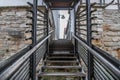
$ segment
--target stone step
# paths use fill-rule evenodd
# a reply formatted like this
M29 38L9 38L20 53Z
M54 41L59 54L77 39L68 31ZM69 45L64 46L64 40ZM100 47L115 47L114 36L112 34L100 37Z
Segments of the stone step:
M46 69L80 69L81 71L81 67L79 66L44 66L41 68Z
M70 56L66 57L67 56L63 57L65 56L55 56L57 57L52 56L54 57L50 56L50 58L48 55L47 60L76 60L77 58L73 56L74 57Z
M57 57L55 56L60 56L63 57L61 56L65 57L72 56L72 57L76 55L73 53L58 53L54 54L52 53L51 55L51 53L47 56L51 57L50 56L54 57L53 56Z
M78 63L78 61L76 60L47 60L43 62L47 63Z
M39 74L38 77L43 77L47 76L51 77L49 76L53 77L51 76L62 77L86 77L86 74L81 72L73 72L75 73L69 72L48 72L50 73L47 72L43 72Z

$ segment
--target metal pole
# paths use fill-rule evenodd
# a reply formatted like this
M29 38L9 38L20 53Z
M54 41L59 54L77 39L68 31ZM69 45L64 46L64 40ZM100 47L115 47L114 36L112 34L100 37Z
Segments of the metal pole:
M46 11L46 17L47 21L46 25L47 29L47 37L49 34L49 7ZM47 41L47 54L49 54L49 38Z
M100 0L100 4L101 6L103 2L101 1L103 0Z
M78 42L75 38L75 43L74 47L75 51L74 50L76 57L77 55L77 57L80 63L80 58L78 52ZM75 28L74 29L74 33L76 37L78 35L76 34L77 32L77 30L76 30L78 25L76 25L77 12L75 12L75 7L74 10L74 22L75 20L74 24ZM79 19L78 18L78 20L79 20Z
M91 40L91 32L92 34L91 27L91 7L90 0L86 0L86 4L87 12L86 11L87 17L87 45L90 47L92 47ZM93 73L93 56L88 50L88 80L92 80L94 74Z
M80 5L82 5L83 1L81 0L80 1Z
M118 11L120 11L120 1L118 0L117 0L118 4Z
M70 15L69 23L68 34L68 38L66 39L71 40L72 39L71 36L71 28L72 24L71 26L72 20L71 22L72 18L71 20L72 14L71 12L73 11L71 10ZM74 8L73 7L73 9L74 9ZM74 13L75 12L73 12L73 13Z
M35 46L37 41L35 40L37 40L36 37L37 39L36 33L37 29L36 31L37 21L37 0L33 0L33 13L32 17L33 15L32 26L32 48ZM31 60L30 58L31 64L31 68L30 66L31 70L31 75L30 73L31 80L36 80L36 52L34 52L31 56Z
M74 9L74 24L75 28L74 26L74 33L76 37L76 19L77 13L75 11L75 6ZM75 43L74 41L74 52L76 56L77 50L77 43L76 39L74 39Z
M103 5L105 5L105 0L103 0Z
M37 30L36 31L37 23L37 0L33 0L33 27L32 28L33 32L32 37L33 35L33 43L32 41L33 45L34 46L35 46L37 41L36 42L37 38L36 32Z

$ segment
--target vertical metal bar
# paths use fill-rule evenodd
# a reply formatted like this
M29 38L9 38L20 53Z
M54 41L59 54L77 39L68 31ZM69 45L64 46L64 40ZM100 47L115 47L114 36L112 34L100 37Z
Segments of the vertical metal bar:
M75 18L75 24L74 33L76 37L76 28L77 30L76 26L77 28L76 23L76 14L78 14L74 12L75 16L74 14ZM77 51L77 40L75 38L75 54Z
M81 0L80 1L80 5L82 5L83 1Z
M117 0L118 4L118 9L120 12L120 1L118 0Z
M50 9L46 10L46 14L47 22L46 28L47 26L47 37L49 34L49 23L48 25L49 19L49 11L48 10ZM47 54L49 54L49 38L47 41Z
M37 37L36 33L37 29L36 31L37 23L37 0L33 0L33 26L32 29L33 31L32 36L33 36L32 40L33 38L32 43L33 48L36 44L36 43L37 38L36 40Z
M48 22L48 18L47 20L48 14L47 13L47 9L45 9L45 10L44 14L45 12L44 17L44 27L47 29L44 29L44 36L47 36L48 34L47 32L48 28L47 26Z
M91 40L91 31L92 33L91 28L91 7L90 0L86 0L86 4L87 12L86 11L87 17L87 42L88 46L92 47ZM88 80L92 80L93 76L93 56L88 50Z
M75 38L75 46L74 44L75 52L74 50L76 57L77 55L77 57L80 63L80 58L78 52L78 42ZM77 12L75 10L75 6L74 9L74 22L75 20L74 24L75 28L74 29L74 33L76 37L77 33L76 35L77 31L78 30L76 30L78 25L76 25L76 20Z
M68 34L68 38L70 41L71 37L71 33L70 35L71 31L70 32L71 28L72 24L71 26L72 21L71 23L71 18L70 16L69 23L69 27L68 31L69 29ZM72 16L71 12L70 15L71 16ZM72 10L71 9L71 11L72 11Z
M36 33L37 29L36 31L37 21L37 0L33 0L33 12L32 17L33 15L32 24L33 22L32 27L32 47L34 47L35 46L37 41L35 40L37 40L36 37L37 39ZM30 74L31 80L36 80L36 52L35 52L29 57L31 58L30 61L30 66L31 64L30 71L31 69Z
M105 0L103 0L103 5L105 5Z
M100 5L102 5L102 0L100 0Z
M45 26L47 30L44 31L46 37L47 36L49 35L49 26L48 21L49 23L49 18L48 9L45 9L45 15L44 15L46 20L45 24L46 22ZM45 46L46 44L46 54L45 52L44 56L43 60L45 60L49 53L49 39L47 39ZM43 64L46 65L46 63ZM44 70L43 69L43 71L44 71Z
M69 24L68 27L69 25L68 32L68 38L66 38L70 40L71 38L71 30L70 32L71 26L71 22L72 24L71 17L72 15L70 11L70 15L68 16L70 16L69 20ZM71 9L71 11L72 11L72 10Z
M75 23L74 21L75 28L74 26L74 33L76 37L76 19L77 13L75 11L75 7L74 10L74 19ZM77 51L77 40L75 38L74 48L74 52L76 55Z
M81 34L79 33L81 33L80 28L81 27L80 24L80 17L78 17L78 33L80 38ZM79 13L79 15L80 15L80 14Z

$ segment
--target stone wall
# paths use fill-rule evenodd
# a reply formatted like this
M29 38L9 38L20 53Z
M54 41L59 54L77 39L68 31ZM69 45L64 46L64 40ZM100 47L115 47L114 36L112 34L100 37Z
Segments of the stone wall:
M120 59L120 14L118 10L116 10L110 9L112 10L105 9L107 10L103 10L101 16L101 18L99 18L101 23L99 24L101 24L99 29L98 30L99 35L96 35L96 37L94 36L96 39L93 40L93 44L97 45L98 46L102 49L106 51L112 55L112 56L118 58L116 59Z
M107 52L111 54L112 56L118 58L116 59L120 59L120 11L119 13L118 9L106 9L98 8L97 11L92 13L92 17L98 17L93 19L92 20L92 24L95 24L93 25L92 26L92 44L96 45L97 46ZM87 32L84 30L88 29L86 27L86 25L84 26L80 26L80 28L82 30L78 30L82 33L81 36L78 32L77 36L78 35L85 40L87 39L86 36ZM80 23L82 24L86 24L86 21L81 21ZM82 20L82 18L85 19L83 16L81 19ZM91 9L94 10L94 8ZM79 29L79 26L77 26L78 27ZM83 14L85 14L84 12Z
M104 19L103 30L102 39L103 45L105 50L111 53L111 55L113 55L115 57L120 59L120 14L118 10L105 10L103 14L103 19L104 17L103 21Z
M25 7L2 7L4 8L0 8L0 61L10 57L11 56L21 49L30 44L31 43L30 39L29 41L24 40L27 38L25 37L29 37L31 36L30 33L27 33L26 35L25 31L26 31L31 28L29 27L31 26L27 26L26 23L28 23L32 21L25 17L30 14L26 11L29 8Z

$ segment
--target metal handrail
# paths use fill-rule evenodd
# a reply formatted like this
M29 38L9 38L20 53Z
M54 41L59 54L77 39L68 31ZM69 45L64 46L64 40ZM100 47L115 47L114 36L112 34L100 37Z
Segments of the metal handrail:
M115 67L120 68L120 60L119 60L115 58L105 51L94 45L92 45L92 48L96 51L102 56L108 60L110 62L114 64L114 66L117 66Z
M50 32L49 30L49 34L53 33L54 31L55 30L51 30Z
M32 45L27 45L29 46L24 47L24 49L20 50L14 55L0 63L0 72L1 72L6 69L6 68L14 63L14 61L15 61L20 57L24 55L29 49L30 51L30 46Z
M115 0L112 0L111 2L105 5L105 8L112 4Z
M15 62L3 72L0 74L0 80L5 80L11 76L14 72L15 71L23 64L21 63L24 63L31 55L32 54L46 41L51 35L50 33L49 35L40 42L34 47L25 54Z
M97 52L90 47L78 38L73 34L73 37L86 48L87 48L88 51L102 62L105 64L103 65L106 65L113 73L119 77L120 77L120 69L116 68L114 65L104 58L99 54L97 53L99 52Z

